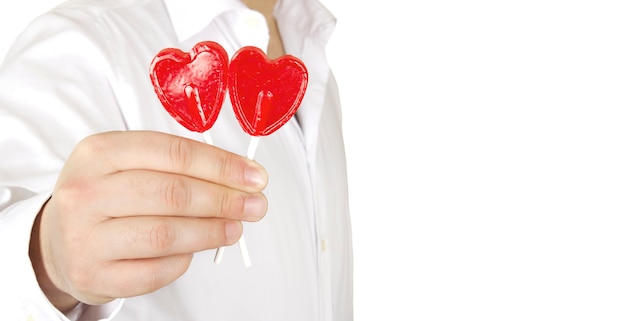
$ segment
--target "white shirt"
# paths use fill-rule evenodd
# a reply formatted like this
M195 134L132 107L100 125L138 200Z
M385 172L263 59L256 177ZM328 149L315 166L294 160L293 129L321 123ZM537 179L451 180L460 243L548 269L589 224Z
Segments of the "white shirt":
M194 1L188 0L78 0L65 3L34 21L19 37L0 68L0 269L0 320L223 320L352 320L352 252L345 161L342 137L341 113L336 85L325 59L325 46L334 26L335 18L316 0L282 0L276 5L275 12L286 52L301 58L309 70L309 86L297 116L272 135L261 138L254 158L268 170L270 181L265 193L269 202L268 214L260 222L244 224L244 232L253 265L245 269L236 247L227 247L221 265L213 264L214 250L197 253L188 271L171 285L148 295L117 300L102 306L80 306L66 317L53 308L39 288L28 255L30 232L34 218L50 195L58 173L76 143L89 134L113 130L153 130L166 132L203 141L207 137L184 129L160 105L149 79L149 62L158 51L169 46L187 50L201 40L212 40L222 44L230 55L241 46L250 45L266 48L269 37L263 15L246 8L239 0ZM217 121L208 133L216 146L244 155L250 138L238 125L227 98Z

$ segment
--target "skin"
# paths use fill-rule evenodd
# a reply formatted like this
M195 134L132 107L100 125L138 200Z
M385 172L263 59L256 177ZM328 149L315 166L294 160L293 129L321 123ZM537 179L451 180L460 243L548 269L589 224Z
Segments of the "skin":
M271 59L275 59L285 54L284 48L282 42L276 22L272 12L277 0L241 0L245 4L251 9L258 11L263 14L267 22L270 34L270 39L269 44L267 50L267 56Z
M267 200L261 192L267 183L267 174L263 168L253 161L206 144L158 132L131 131L103 133L88 137L77 145L61 172L51 198L42 209L35 223L31 239L31 258L41 287L50 300L60 311L67 312L80 302L91 304L103 304L116 298L134 296L152 292L174 281L186 271L195 252L233 244L238 240L242 233L241 221L257 221L263 217L267 208Z
M188 268L194 253L236 243L242 233L241 221L257 221L265 215L268 203L262 192L268 181L267 172L256 162L209 145L162 133L142 131L100 133L86 138L77 145L61 171L52 195L37 217L31 234L30 257L40 286L52 304L62 312L68 312L80 302L91 304L104 304L117 298L136 296L156 291L180 277ZM245 5L264 14L270 31L268 57L274 59L285 54L272 11L277 0L244 0Z

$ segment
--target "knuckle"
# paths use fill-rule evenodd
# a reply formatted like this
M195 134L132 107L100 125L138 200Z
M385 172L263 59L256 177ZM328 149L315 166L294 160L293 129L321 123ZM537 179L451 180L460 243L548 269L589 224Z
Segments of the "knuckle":
M102 133L88 136L81 140L77 145L75 150L81 155L89 156L98 155L102 154L111 148L112 143L109 135Z
M235 164L239 163L236 155L228 153L223 153L219 156L214 158L213 167L214 165L215 172L220 182L232 182L233 178ZM226 184L231 186L231 183Z
M150 293L155 291L161 288L163 285L162 277L160 277L159 271L154 271L156 272L153 272L151 277L147 280L146 284L144 284L146 293Z
M52 198L54 200L55 206L59 209L61 214L66 213L70 214L80 212L83 207L82 202L85 200L93 199L92 195L95 194L93 185L87 180L75 179L63 182L53 193Z
M155 265L143 266L144 271L142 272L143 277L138 284L136 284L137 289L132 290L139 293L149 293L157 290L162 286L162 282L161 271L159 271L158 266Z
M163 203L163 207L177 212L181 211L187 208L191 201L191 192L189 186L185 182L183 178L178 176L174 176L163 180L161 184L160 191L160 198Z
M229 173L229 158L228 156L224 156L217 159L217 161L216 165L218 170L218 174L220 178L220 179L224 180L228 177Z
M181 137L172 136L170 142L168 151L169 153L169 157L172 163L179 168L182 172L186 172L191 166L194 155L194 149L191 141Z
M74 265L69 265L68 270L66 275L66 279L69 287L74 291L72 292L83 293L88 292L94 287L95 277L90 277L88 273L82 269L75 267L71 267Z
M142 277L138 280L137 287L134 291L136 293L151 293L161 288L181 276L188 269L194 254L182 254L169 258L168 269L163 269L163 264L156 264L144 265L143 270Z
M220 199L218 211L218 216L220 217L224 217L226 216L225 213L229 207L230 205L230 198L228 194L229 193L220 193L219 195Z
M160 252L165 252L172 247L175 240L175 235L169 225L164 223L157 223L151 227L149 234L149 241L150 246Z
M219 156L214 158L212 165L219 181L228 186L239 188L246 185L245 170L248 166L248 161L244 158L242 156L230 153L224 153Z
M218 194L220 199L218 211L218 216L224 218L231 218L232 215L236 213L243 213L244 205L244 201L243 197L240 197L231 192L225 191Z

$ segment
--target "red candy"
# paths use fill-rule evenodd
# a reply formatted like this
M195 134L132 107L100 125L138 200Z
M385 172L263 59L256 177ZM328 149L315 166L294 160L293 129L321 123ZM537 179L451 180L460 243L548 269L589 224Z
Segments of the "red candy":
M188 54L178 49L168 48L161 50L154 58L150 67L150 76L156 93L161 102L170 115L186 128L196 132L204 132L212 127L218 116L225 97L228 80L228 56L222 46L214 42L207 41L196 44Z
M156 93L164 107L174 119L190 131L203 132L212 127L218 116L228 88L235 115L244 131L253 136L267 136L281 127L295 114L303 99L308 81L308 72L303 62L294 56L286 55L272 61L260 49L252 46L244 47L235 53L229 65L227 53L219 44L209 41L197 43L188 54L178 49L168 48L161 50L154 58L150 67L150 77Z
M308 81L308 73L304 63L294 56L286 55L272 61L258 48L249 46L241 48L231 59L229 70L229 93L236 117L244 131L253 136L265 136L274 132L286 123L296 112L304 96Z

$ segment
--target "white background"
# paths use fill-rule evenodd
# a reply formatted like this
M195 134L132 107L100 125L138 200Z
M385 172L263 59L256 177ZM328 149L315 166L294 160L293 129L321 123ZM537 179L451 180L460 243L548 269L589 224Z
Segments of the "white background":
M418 1L396 0L372 1L324 0L339 20L328 54L341 88L350 180L355 254L355 320L626 320L626 78L626 9L617 1L537 1ZM59 0L31 0L2 5L0 12L2 55L13 37L32 17L55 4Z

